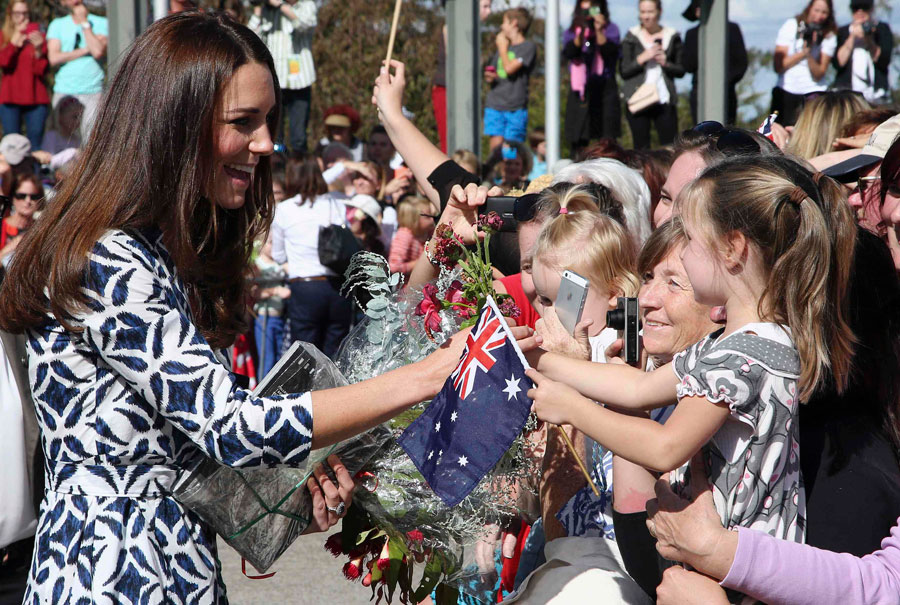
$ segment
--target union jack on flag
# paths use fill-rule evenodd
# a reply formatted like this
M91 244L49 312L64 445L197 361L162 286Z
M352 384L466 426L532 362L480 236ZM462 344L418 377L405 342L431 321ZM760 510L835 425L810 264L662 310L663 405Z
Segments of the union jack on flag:
M774 142L774 136L772 127L778 115L777 112L769 115L764 121L758 129L758 132L764 136L769 140Z
M474 327L467 339L465 349L457 366L426 410L407 428L398 440L434 492L451 508L462 501L502 457L522 430L529 415L532 401L526 395L532 383L525 375L527 364L507 325L492 298L488 298Z
M465 400L471 391L475 382L475 376L479 370L489 372L497 360L490 352L503 346L507 335L500 325L505 323L502 318L492 313L483 313L473 330L468 336L463 357L451 376L453 380L453 386L457 391L461 399Z

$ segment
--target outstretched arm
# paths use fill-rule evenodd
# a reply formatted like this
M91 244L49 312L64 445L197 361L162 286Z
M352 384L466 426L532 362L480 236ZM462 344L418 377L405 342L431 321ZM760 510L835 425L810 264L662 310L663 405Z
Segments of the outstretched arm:
M449 159L443 152L428 140L402 112L402 97L405 86L405 66L401 61L392 60L389 68L383 66L375 82L372 101L377 107L380 118L390 139L408 167L412 170L417 182L423 189L427 197L436 205L440 204L438 193L429 183L427 177L441 164ZM390 68L394 69L394 74L390 74Z
M728 418L730 412L727 406L712 403L702 397L683 397L664 426L649 419L625 415L597 404L565 384L549 380L533 369L526 374L536 383L527 395L534 400L534 410L540 419L557 424L571 424L617 455L646 468L659 471L668 471L680 467L709 440ZM674 383L671 387L674 394Z
M650 410L665 406L676 402L676 387L679 381L669 364L649 373L624 364L600 364L585 360L579 360L537 349L528 355L529 363L543 375L552 380L564 383L590 399L616 407L637 410Z

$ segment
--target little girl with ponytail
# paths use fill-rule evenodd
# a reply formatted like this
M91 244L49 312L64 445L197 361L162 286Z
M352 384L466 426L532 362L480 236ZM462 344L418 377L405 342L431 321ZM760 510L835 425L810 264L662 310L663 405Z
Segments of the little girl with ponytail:
M850 372L854 337L847 323L847 292L856 234L854 219L838 185L786 158L753 156L729 159L708 168L679 196L680 224L687 238L681 257L698 302L727 308L727 324L675 357L672 362L648 374L629 366L576 361L546 352L531 353L534 409L540 419L555 423L569 423L625 459L659 472L685 469L692 455L701 450L709 471L716 506L725 527L745 526L798 542L804 540L805 502L800 479L797 405L827 383L843 390ZM677 402L677 407L664 425L611 409L650 410Z

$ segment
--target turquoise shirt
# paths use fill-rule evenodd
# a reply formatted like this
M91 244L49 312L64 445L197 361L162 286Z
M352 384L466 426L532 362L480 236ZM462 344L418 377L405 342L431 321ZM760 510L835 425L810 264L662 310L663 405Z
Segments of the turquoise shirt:
M75 95L82 94L93 94L102 92L104 76L103 65L89 54L61 65L55 76L54 93ZM47 32L47 39L59 39L62 52L69 52L79 48L85 48L87 44L81 25L74 23L73 18L70 15L55 19L51 22ZM87 15L95 35L108 36L108 24L106 18L93 15Z

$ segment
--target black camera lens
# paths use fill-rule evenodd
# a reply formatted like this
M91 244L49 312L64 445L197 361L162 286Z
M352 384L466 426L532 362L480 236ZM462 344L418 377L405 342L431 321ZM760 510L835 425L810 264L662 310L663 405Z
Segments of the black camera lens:
M616 330L624 330L626 317L625 313L625 309L621 308L611 310L607 311L606 322L607 326Z

